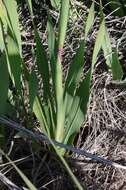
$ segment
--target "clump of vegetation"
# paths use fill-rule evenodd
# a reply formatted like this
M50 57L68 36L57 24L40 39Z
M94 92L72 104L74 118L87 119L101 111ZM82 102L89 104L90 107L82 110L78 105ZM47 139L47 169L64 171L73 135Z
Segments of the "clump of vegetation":
M5 0L0 2L0 52L1 50L0 61L0 120L2 124L15 128L19 132L15 134L15 137L19 136L24 139L31 138L42 139L48 142L48 148L53 154L56 153L68 172L74 182L75 186L79 189L83 189L82 185L77 179L69 167L64 158L70 156L70 151L74 151L73 147L71 148L67 145L72 145L75 143L76 139L86 117L90 98L92 94L91 90L92 80L95 65L97 62L99 54L102 50L108 72L112 75L113 82L125 85L125 82L120 82L123 78L123 71L118 58L118 51L117 47L113 47L107 29L105 22L105 18L101 1L100 0L99 8L100 18L99 27L95 41L90 65L84 74L83 71L85 62L87 41L89 35L91 31L96 17L95 10L95 3L93 2L89 10L87 15L82 39L79 42L79 47L76 51L65 78L63 78L63 61L64 45L65 41L70 8L70 0L64 0L60 1L56 0L51 1L52 6L59 11L58 33L56 35L51 16L48 14L47 29L47 39L48 49L45 50L38 30L35 23L34 12L31 0L27 0L27 4L31 20L35 45L32 51L32 58L35 63L30 70L28 69L23 59L22 42L19 20L19 16L17 10L17 4L15 0L9 1ZM17 171L29 189L37 189L32 183L14 163L10 159L8 155L4 153L6 138L6 131L3 125L1 125L1 152ZM27 129L23 128L8 120L7 117L13 120L20 120L25 118L23 123ZM91 154L85 153L85 155L96 160L111 164L103 159L91 156ZM33 141L31 148L35 151L37 151L38 145ZM42 95L39 94L39 86L40 78L42 81ZM25 99L27 98L29 108L27 109L25 105ZM37 128L32 124L37 121L39 123Z

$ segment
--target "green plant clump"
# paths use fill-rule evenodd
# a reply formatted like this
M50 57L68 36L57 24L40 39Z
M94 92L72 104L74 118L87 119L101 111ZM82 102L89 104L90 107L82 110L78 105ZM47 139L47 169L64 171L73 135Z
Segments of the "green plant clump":
M0 101L1 105L0 110L0 114L5 114L8 108L7 100L9 103L10 109L14 107L15 97L13 91L10 87L10 79L13 86L16 90L16 94L22 104L24 105L23 93L24 79L27 80L29 91L29 99L31 111L31 116L33 112L38 120L39 119L41 132L49 137L65 144L71 144L83 123L86 114L87 106L90 94L90 84L94 66L97 60L97 55L102 48L103 50L107 66L111 69L115 79L121 79L123 73L122 72L117 59L117 52L112 49L110 40L105 23L105 18L102 9L102 4L101 7L101 23L97 35L92 58L92 63L90 68L86 74L84 79L81 80L82 73L84 64L84 60L86 41L88 34L93 24L95 16L94 3L91 5L85 26L84 39L80 41L80 46L77 51L70 66L65 82L63 83L62 61L63 57L62 55L63 51L69 13L69 1L62 0L61 3L59 23L58 40L55 36L55 32L52 25L51 18L48 19L47 27L48 31L48 47L50 58L48 59L36 27L34 22L33 15L32 4L30 0L28 1L28 5L32 20L36 45L36 49L34 52L34 57L36 57L36 62L38 69L43 81L43 99L41 102L38 92L38 81L34 69L30 72L28 72L23 60L21 40L21 36L19 28L18 14L15 0L10 1L4 0L4 3L0 2L0 40L1 44L0 48L2 53L1 57L0 72L0 77L5 79L0 81L0 85L2 90L0 97ZM120 71L118 74L113 65L116 65ZM5 31L7 35L5 38Z
M8 108L13 114L13 109L16 101L15 96L19 101L19 106L25 107L23 94L24 80L27 81L29 93L29 101L31 110L30 115L34 114L40 123L40 130L49 138L65 144L72 144L83 123L85 117L90 96L90 88L93 71L95 63L96 63L98 54L101 49L103 50L107 65L113 74L113 79L121 80L123 74L117 58L117 52L112 50L110 39L106 28L104 15L101 10L102 16L100 26L96 39L93 53L91 66L85 75L83 81L81 78L83 71L85 52L86 41L91 28L94 22L95 17L94 2L91 6L84 29L84 39L80 41L80 45L74 57L69 69L65 82L63 84L63 76L62 65L65 37L67 28L67 24L69 16L70 3L69 0L61 0L59 24L58 38L56 38L54 29L50 17L49 17L47 25L48 33L48 45L49 61L48 59L37 29L34 22L34 16L32 8L32 2L28 0L27 1L33 24L36 47L34 50L34 56L36 59L36 63L38 70L43 82L43 99L40 98L38 92L38 81L36 73L33 69L30 73L27 69L24 62L22 52L21 33L20 33L17 9L17 5L15 0L7 1L9 0L0 1L0 49L2 53L0 57L0 115L7 115ZM65 150L55 148L56 152L61 156L65 154ZM54 3L59 6L59 1L51 1ZM14 94L12 87L10 88L10 80L15 92ZM118 66L119 73L115 68L114 65Z

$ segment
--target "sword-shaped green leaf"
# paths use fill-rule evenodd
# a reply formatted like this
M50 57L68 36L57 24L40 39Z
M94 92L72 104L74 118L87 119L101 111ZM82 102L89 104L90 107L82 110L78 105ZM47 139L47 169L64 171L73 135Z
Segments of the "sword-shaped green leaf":
M35 33L36 49L36 53L37 63L39 71L41 74L43 82L43 89L44 99L46 100L48 99L50 95L49 82L49 69L48 62L47 58L46 53L42 44L41 41L40 37L36 29L34 29Z
M56 79L55 86L55 90L56 98L57 108L56 112L57 112L56 134L55 139L60 142L62 142L64 135L64 129L65 113L65 109L64 100L63 96L64 96L63 82L62 75L63 75L62 68L62 60L63 56L62 54L64 46L65 39L67 27L67 24L69 16L69 7L70 1L68 0L62 0L61 3L60 17L59 21L58 42L58 48L56 60L56 72L55 81Z
M118 56L117 49L115 48L113 48L112 59L112 74L113 80L121 80L123 76L123 71L119 61Z
M56 70L56 42L55 33L52 22L50 17L48 17L47 27L48 35L48 47L50 58L50 63L51 73L51 77L53 82L53 86L55 89L55 76L56 72L55 74Z
M76 87L80 80L83 68L84 62L85 43L83 39L80 44L80 46L77 51L73 59L73 62L71 63L67 78L65 84L65 91L64 98L66 99L64 99L66 107L66 118L71 109L72 101L73 103L73 98L76 88Z
M8 22L10 23L7 23L11 26L10 30L12 29L14 31L10 31L14 34L12 35L14 36L16 41L18 45L20 56L22 56L21 37L19 25L19 22L17 10L17 4L16 0L10 0L12 1L4 0L4 3L7 10Z
M77 51L70 66L70 67L67 78L66 77L65 87L65 91L67 91L72 95L73 95L75 90L76 86L80 80L80 79L82 72L84 64L84 59L85 47L85 43L83 39L80 44L80 46Z
M103 42L104 44L105 30L105 21L103 18L103 21L101 23L100 28L97 35L94 48L93 53L92 61L91 70L91 74L93 71L93 70L95 63L96 63L98 54L101 49Z
M13 38L11 37L13 36L8 36L7 39L7 55L6 55L7 57L9 72L14 85L19 92L20 94L21 92L21 70L22 60L20 56L19 50L17 44Z
M36 75L34 71L32 71L30 75L29 73L29 101L31 110L33 110L33 107L35 99L37 95L38 85L38 83Z
M95 13L94 8L94 2L93 2L89 10L89 11L86 23L85 28L85 39L86 39L91 28L94 22Z
M9 75L7 66L5 53L3 53L0 57L0 114L4 114L6 110L6 105L8 96L9 80Z
M35 114L37 118L40 123L40 125L42 132L48 136L49 137L50 137L50 133L48 124L47 123L43 108L43 107L40 100L38 96L36 96L34 100L33 107L33 111Z
M82 125L83 121L84 121L87 110L88 100L89 102L90 91L91 73L91 69L90 69L87 74L85 78L81 83L79 88L76 93L74 97L73 103L71 107L71 111L68 116L67 125L65 129L64 142L65 143L69 143L70 138L73 134L77 134L78 133L80 128Z
M112 51L111 42L106 26L105 29L104 40L102 44L102 48L104 53L104 56L106 60L106 63L109 68L111 68L112 64Z

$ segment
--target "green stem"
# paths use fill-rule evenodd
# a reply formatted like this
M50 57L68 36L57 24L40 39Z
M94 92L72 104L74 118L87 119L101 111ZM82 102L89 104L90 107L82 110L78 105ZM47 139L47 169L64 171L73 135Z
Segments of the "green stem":
M60 142L62 142L64 135L64 126L65 114L65 110L63 100L63 92L62 75L62 59L63 49L65 38L66 33L67 25L69 10L69 0L62 0L61 3L60 17L59 24L59 32L58 47L56 63L56 93L57 111L57 120L56 135L55 139Z

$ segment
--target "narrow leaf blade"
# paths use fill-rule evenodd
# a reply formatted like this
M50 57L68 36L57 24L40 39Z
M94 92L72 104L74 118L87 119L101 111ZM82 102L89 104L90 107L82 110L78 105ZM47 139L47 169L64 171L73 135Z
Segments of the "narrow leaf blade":
M73 94L76 86L80 79L82 73L84 62L84 56L85 48L85 44L84 40L82 40L76 54L75 55L73 59L73 62L71 63L67 78L65 84L65 89L67 92L68 90L70 94Z
M17 10L17 2L15 0L7 1L9 0L4 0L5 5L7 10L8 16L8 21L9 21L13 31L13 34L18 45L19 51L21 56L22 54L21 35L20 33L19 22Z
M20 94L21 92L21 68L22 62L19 51L17 45L17 44L14 39L10 36L8 36L7 39L7 54L8 66L10 75L14 85L19 92Z
M68 140L69 142L71 136L75 133L76 134L79 130L85 118L86 113L87 111L87 107L89 99L90 93L91 71L91 69L90 69L87 74L85 78L82 82L79 88L76 93L76 97L75 95L74 100L71 108L71 112L68 117L68 123L66 128L65 135L64 143L68 143Z
M66 116L67 116L71 109L72 101L73 103L73 98L76 88L76 87L80 80L83 68L84 62L85 45L85 42L82 40L80 44L80 46L75 55L73 59L73 62L71 63L67 78L65 84L65 95L64 93L65 98L66 112Z
M47 100L49 96L50 92L49 87L49 69L48 62L47 58L46 53L42 44L41 41L40 37L36 29L34 27L35 35L36 47L36 51L37 63L39 71L41 74L43 81L43 88L44 96L45 100Z
M37 97L38 83L36 75L34 71L33 70L29 76L29 99L31 110L33 110L33 106L35 99L36 95Z
M105 33L104 40L102 44L102 48L104 53L104 58L105 56L107 66L110 68L111 68L112 64L112 52L111 41L106 27L105 29Z
M93 24L95 15L94 6L94 2L93 2L89 10L89 11L86 23L85 30L85 39L86 39L91 28Z
M6 103L8 95L9 81L9 75L7 66L5 53L3 53L3 54L0 58L0 114L4 114L6 110Z
M44 110L41 104L40 100L38 96L36 96L34 100L33 107L33 111L35 114L37 118L40 123L40 126L43 133L49 137L50 137L50 134L49 127L46 120L45 115L43 110Z
M115 48L113 49L112 60L112 74L113 80L121 80L123 76L123 71L119 61L118 56L117 49Z
M100 28L97 35L94 48L93 53L92 61L91 72L93 72L93 70L95 63L96 63L98 54L101 49L103 43L104 43L105 29L105 22L103 18L102 24L101 22Z

